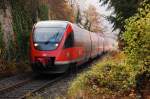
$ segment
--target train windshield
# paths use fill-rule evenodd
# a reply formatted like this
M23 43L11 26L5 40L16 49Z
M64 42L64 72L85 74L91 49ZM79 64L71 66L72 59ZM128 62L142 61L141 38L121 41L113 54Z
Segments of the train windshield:
M61 40L65 31L65 28L57 27L39 27L41 28L36 28L34 32L34 37L33 35L34 39L34 42L47 43L45 42L50 43L59 43Z

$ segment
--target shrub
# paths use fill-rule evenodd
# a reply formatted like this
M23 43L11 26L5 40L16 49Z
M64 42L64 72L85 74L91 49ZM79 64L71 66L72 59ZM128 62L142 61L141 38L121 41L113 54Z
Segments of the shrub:
M137 81L136 87L138 91L136 92L143 92L140 90L145 90L143 89L149 86L148 83L150 82L149 78L150 80L150 4L146 2L150 0L144 0L143 3L142 5L141 3L141 8L138 9L138 13L134 16L126 20L125 31L123 36L124 38L125 44L126 42L125 52L127 56L127 62L128 64L132 64L133 68L140 68L139 71L138 75L137 73L136 83ZM137 64L139 65L134 65Z
M137 14L134 16L128 19L126 22L125 28L126 30L123 36L126 44L125 51L128 57L128 63L133 64L140 64L141 68L144 68L144 71L150 71L150 40L150 4L145 4L146 0L140 9L139 9Z
M26 61L21 61L16 63L15 59L14 61L13 59L10 63L10 61L3 60L5 59L0 58L0 78L8 76L10 76L14 75L18 73L22 73L31 71L29 64L30 63L24 62Z
M104 60L104 61L99 63L91 68L92 69L84 73L79 75L73 82L70 87L68 92L69 96L78 96L82 91L88 93L95 95L112 95L117 96L122 95L126 95L128 96L130 94L131 90L135 88L136 84L136 75L137 73L135 69L131 67L133 66L131 65L126 64L123 62L119 63L115 61L113 60L115 59L108 60Z

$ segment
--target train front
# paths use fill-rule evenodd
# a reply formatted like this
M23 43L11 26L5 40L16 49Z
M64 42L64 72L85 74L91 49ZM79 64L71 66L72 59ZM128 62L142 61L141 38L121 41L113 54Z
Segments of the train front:
M33 30L30 37L30 56L31 64L33 71L40 73L61 73L65 71L69 67L65 64L57 64L57 62L62 61L61 58L64 40L65 40L65 35L67 31L66 32L67 27L67 23L65 22L58 22L45 21L41 22L38 22L33 28ZM62 66L63 65L65 66Z

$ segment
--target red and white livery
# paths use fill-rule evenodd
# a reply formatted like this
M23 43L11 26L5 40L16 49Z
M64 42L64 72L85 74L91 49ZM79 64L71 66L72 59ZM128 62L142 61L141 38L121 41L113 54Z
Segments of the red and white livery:
M101 36L95 33L86 30L81 28L75 24L73 24L67 21L43 21L36 23L33 28L30 38L30 53L32 68L34 71L42 73L62 73L66 71L70 66L79 65L86 62L90 59L97 57L97 56L102 54L104 50L104 38Z

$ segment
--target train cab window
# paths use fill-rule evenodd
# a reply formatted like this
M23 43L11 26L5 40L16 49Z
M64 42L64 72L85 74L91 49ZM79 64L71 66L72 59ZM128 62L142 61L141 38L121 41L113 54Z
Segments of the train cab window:
M35 29L33 37L34 37L34 42L44 42L42 43L47 42L53 43L56 42L60 42L62 38L65 31L65 28L57 27L39 27L41 28L37 28Z
M64 45L64 48L68 48L73 47L74 43L74 36L72 31L67 38Z
M34 31L33 35L33 39L35 46L36 49L44 51L55 50L58 46L58 45L61 41L63 37L64 33L66 29L61 27L37 27Z

